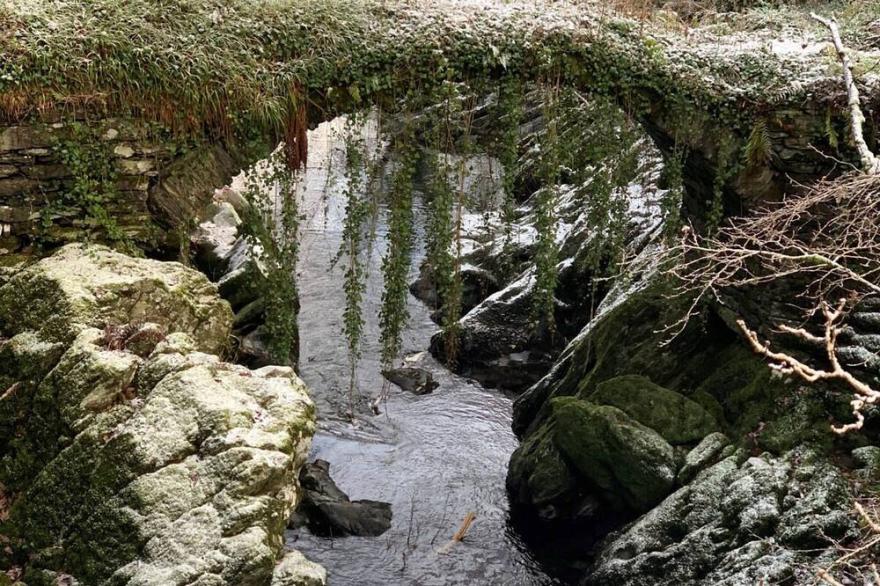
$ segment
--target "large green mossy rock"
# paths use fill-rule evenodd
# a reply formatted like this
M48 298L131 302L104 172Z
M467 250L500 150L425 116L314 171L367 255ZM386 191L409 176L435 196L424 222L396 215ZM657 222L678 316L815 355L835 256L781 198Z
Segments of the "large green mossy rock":
M190 335L202 351L218 353L227 347L233 316L228 304L217 296L216 288L205 276L180 264L134 258L97 245L71 244L60 249L52 255L14 274L0 288L0 333L9 336L29 330L40 333L43 338L52 341L70 342L82 328L126 324L136 320L159 324L168 332L183 332Z
M645 511L662 500L672 490L676 469L673 447L655 431L641 424L616 407L596 404L568 397L551 400L555 430L554 439L561 452L574 468L605 501L622 508L640 512Z
M554 440L555 424L551 421L521 444L511 458L506 481L509 495L514 505L527 505L542 519L549 521L573 516L578 508L579 500L578 480L567 461L563 457Z
M719 354L732 343L741 343L726 326L713 323L711 332L706 331L707 326L694 318L678 336L670 340L668 332L662 331L665 324L675 323L688 308L687 298L671 296L659 281L635 287L634 293L621 293L618 302L605 302L598 315L566 348L551 371L539 382L517 398L514 404L513 430L520 436L526 435L548 415L549 402L552 397L576 395L587 399L602 382L620 376L634 374L642 375L666 389L686 391L697 388L716 365Z
M655 384L645 377L636 375L624 375L600 383L594 392L589 395L588 400L594 404L613 406L623 411L637 421L657 432L671 444L675 445L699 442L703 438L718 429L718 423L703 407L681 394Z

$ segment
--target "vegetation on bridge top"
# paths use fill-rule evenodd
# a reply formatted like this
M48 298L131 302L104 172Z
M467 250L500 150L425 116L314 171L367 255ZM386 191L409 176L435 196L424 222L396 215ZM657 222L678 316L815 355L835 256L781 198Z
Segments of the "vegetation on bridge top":
M713 24L687 30L680 19L659 27L656 13L649 22L623 17L594 2L481 2L477 0L412 1L356 0L160 0L53 0L3 0L0 9L0 121L92 113L116 115L129 113L158 121L171 128L229 136L288 128L305 102L324 117L379 102L396 105L409 90L419 92L448 78L476 83L506 75L535 79L565 78L585 89L613 94L635 113L658 100L680 99L712 114L764 107L769 99L788 100L831 72L836 62L821 51L803 51L792 45L769 44L768 33L749 31L749 21L761 18L758 9L734 17L718 15ZM864 30L870 14L880 14L876 3L867 4L844 23L847 32ZM798 40L820 40L822 32L805 20Z

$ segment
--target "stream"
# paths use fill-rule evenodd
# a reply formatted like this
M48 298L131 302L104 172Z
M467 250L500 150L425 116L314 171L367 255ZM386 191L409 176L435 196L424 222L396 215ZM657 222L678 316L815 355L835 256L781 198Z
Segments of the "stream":
M349 367L346 341L341 332L344 301L342 266L330 268L340 246L344 206L344 143L339 136L339 121L311 131L309 166L299 191L302 218L298 282L300 289L301 373L318 407L319 430L314 439L311 457L330 461L332 478L353 500L370 499L392 503L392 529L378 537L321 538L303 529L287 531L287 543L327 569L330 585L556 584L529 552L511 526L504 483L509 456L518 444L511 430L511 397L452 374L426 351L437 325L430 320L428 308L410 295L408 301L410 320L404 336L402 355L414 365L429 370L440 385L432 394L417 396L392 386L378 416L367 415L366 402L380 393L384 380L380 373L378 313L382 294L381 258L384 251L385 227L381 210L370 257L364 311L366 322L362 356L356 372L359 401L354 424L345 415L349 408ZM463 542L449 543L468 511L477 517ZM412 278L425 252L419 243L411 261ZM424 212L416 207L417 233L421 233Z

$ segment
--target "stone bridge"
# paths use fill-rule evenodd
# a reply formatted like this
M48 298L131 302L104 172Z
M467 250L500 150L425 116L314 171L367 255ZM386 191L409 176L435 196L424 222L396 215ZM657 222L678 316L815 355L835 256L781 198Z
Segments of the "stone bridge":
M792 181L809 181L834 169L837 160L853 158L843 145L846 128L837 65L823 53L822 30L806 31L798 44L763 33L715 35L704 31L655 31L635 21L607 16L599 4L569 1L529 2L330 0L296 3L235 1L213 9L199 3L181 3L189 9L159 18L150 2L134 2L122 7L109 0L100 0L95 11L78 12L74 2L53 4L35 15L31 2L15 0L0 9L0 20L11 33L0 38L0 250L16 251L38 227L50 243L79 239L92 228L65 205L83 174L76 160L110 160L116 195L106 208L124 233L155 250L174 250L180 226L192 220L211 192L285 136L292 142L303 129L341 114L376 106L393 112L407 95L428 96L444 80L466 82L477 91L491 92L502 79L570 85L586 93L611 95L643 125L663 151L683 155L688 213L699 218L715 185L724 184L726 212L738 213L753 203L776 199ZM877 92L870 77L867 82L869 130L874 129ZM63 152L79 142L82 153Z

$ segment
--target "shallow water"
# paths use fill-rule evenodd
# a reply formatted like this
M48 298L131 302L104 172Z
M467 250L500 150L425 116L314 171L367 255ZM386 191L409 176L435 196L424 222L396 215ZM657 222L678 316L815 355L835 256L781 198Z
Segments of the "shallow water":
M379 372L378 313L382 290L380 268L384 232L381 216L377 222L376 241L370 260L370 278L365 299L366 331L362 357L356 375L359 412L354 425L347 419L349 378L346 342L340 332L343 306L342 267L330 268L341 241L341 224L344 205L342 190L343 146L326 124L310 136L310 166L301 195L303 215L299 276L300 295L301 373L318 405L320 430L314 439L311 457L329 460L334 481L353 499L371 499L390 502L394 510L392 528L380 537L320 538L300 529L288 532L288 544L327 568L331 585L555 584L524 546L510 524L504 484L508 460L517 443L511 431L511 398L452 374L424 352L437 327L429 318L428 309L413 297L409 298L410 321L404 340L404 355L432 372L440 387L428 396L415 396L392 386L378 416L368 415L364 405L381 391L384 382ZM477 514L464 542L449 544L468 511ZM420 249L413 257L413 275L423 253Z

